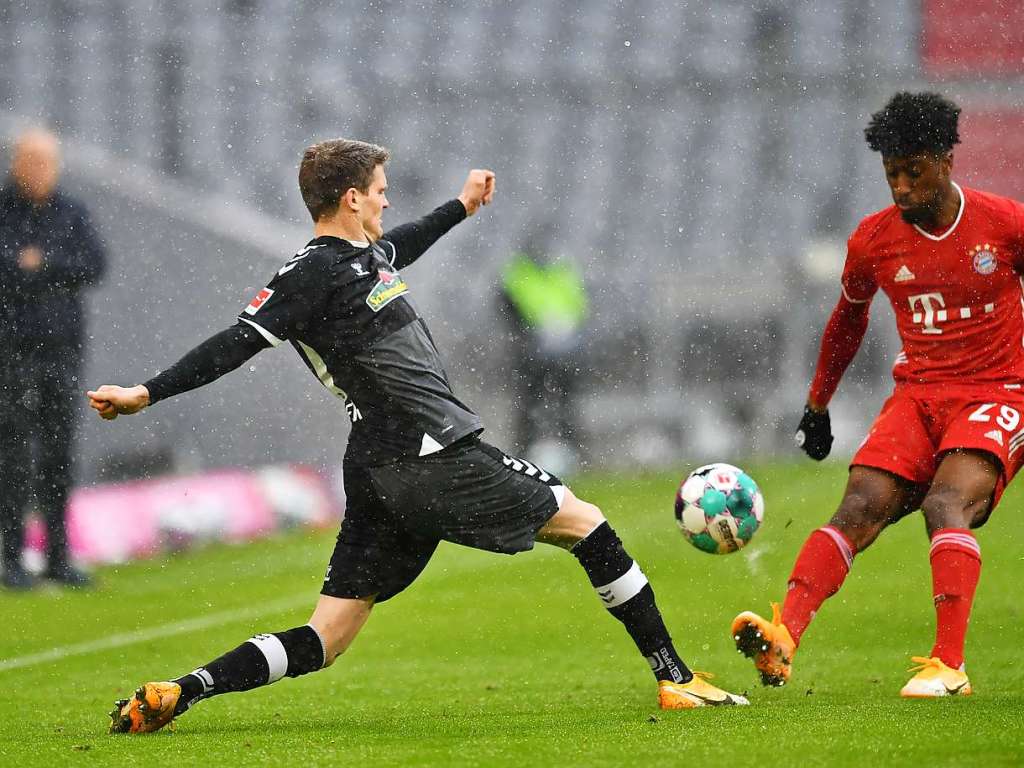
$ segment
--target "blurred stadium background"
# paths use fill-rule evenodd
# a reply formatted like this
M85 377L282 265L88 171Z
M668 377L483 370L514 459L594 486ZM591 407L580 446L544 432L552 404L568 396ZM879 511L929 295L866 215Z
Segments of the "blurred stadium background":
M866 119L895 89L935 87L965 107L956 178L1021 198L1023 193L1024 6L1014 0L812 0L736 2L388 2L350 3L238 0L227 2L19 1L0 4L0 110L6 135L25 123L47 121L65 139L66 187L86 199L110 247L112 270L91 296L88 384L140 382L232 319L283 260L308 239L309 223L294 182L298 157L310 142L340 135L376 141L392 148L390 224L408 220L456 193L468 167L487 165L499 173L499 202L437 245L430 264L408 270L417 300L438 338L457 391L483 415L493 442L508 445L512 408L505 326L499 317L498 276L503 263L526 239L543 237L550 252L571 255L584 269L593 304L579 401L587 459L598 467L786 453L811 372L820 330L835 299L846 237L861 216L888 203L878 160L861 140ZM277 350L201 392L164 403L141 420L84 421L77 472L82 482L138 476L152 471L289 461L336 467L343 451L346 418L318 419L318 407L336 408L293 355ZM879 301L869 338L834 407L837 436L849 450L885 395L895 344L888 307Z

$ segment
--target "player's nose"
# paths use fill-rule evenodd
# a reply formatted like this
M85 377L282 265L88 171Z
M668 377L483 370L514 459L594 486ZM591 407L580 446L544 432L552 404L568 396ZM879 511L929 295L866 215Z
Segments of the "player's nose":
M894 196L908 196L911 190L911 185L908 178L904 175L900 174L890 181L890 186Z

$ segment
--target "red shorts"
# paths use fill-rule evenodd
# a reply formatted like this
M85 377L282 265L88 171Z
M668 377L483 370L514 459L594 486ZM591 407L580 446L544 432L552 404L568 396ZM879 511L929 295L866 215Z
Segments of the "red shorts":
M955 449L973 449L985 451L998 459L1002 469L994 494L993 509L1007 485L1024 463L1024 391L993 385L904 385L897 387L882 409L850 464L880 468L916 483L930 484L943 453Z

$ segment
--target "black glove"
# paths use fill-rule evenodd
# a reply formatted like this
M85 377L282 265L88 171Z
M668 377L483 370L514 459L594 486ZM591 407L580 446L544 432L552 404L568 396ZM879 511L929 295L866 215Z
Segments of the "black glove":
M831 432L830 417L827 409L821 413L813 411L809 406L805 406L804 413L795 435L796 445L804 451L808 456L817 461L821 461L828 456L833 442L833 436Z

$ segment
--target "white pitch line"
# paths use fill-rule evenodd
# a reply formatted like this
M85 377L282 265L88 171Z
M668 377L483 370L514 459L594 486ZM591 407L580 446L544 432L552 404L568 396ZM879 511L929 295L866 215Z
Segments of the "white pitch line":
M0 672L33 666L77 655L82 655L140 643L213 627L243 619L252 618L293 609L305 604L312 608L317 598L316 592L306 592L253 608L239 609L211 614L197 618L174 622L146 629L112 635L105 638L54 648L49 650L8 659L0 659Z
M54 661L68 656L81 655L139 643L217 626L241 619L257 617L308 605L311 611L320 595L314 592L305 592L251 609L239 609L171 623L152 628L114 635L101 639L69 645L10 659L0 659L0 673ZM499 566L507 561L502 557L494 557L486 563L477 560L449 563L442 570L449 575L468 570L474 572ZM545 547L533 553L532 557L549 557L559 550L555 547Z

